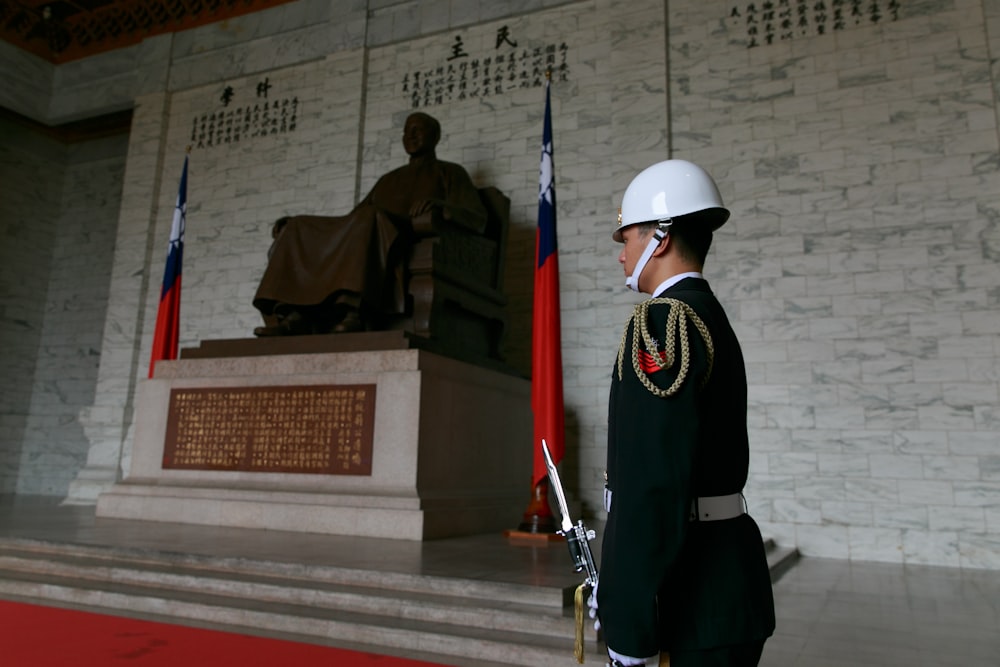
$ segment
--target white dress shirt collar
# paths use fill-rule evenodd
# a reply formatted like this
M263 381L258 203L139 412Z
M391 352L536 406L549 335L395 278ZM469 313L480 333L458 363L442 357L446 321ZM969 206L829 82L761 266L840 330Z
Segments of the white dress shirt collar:
M685 272L672 276L660 284L653 293L657 297L667 289L685 278L696 278L703 279L703 274L699 272Z

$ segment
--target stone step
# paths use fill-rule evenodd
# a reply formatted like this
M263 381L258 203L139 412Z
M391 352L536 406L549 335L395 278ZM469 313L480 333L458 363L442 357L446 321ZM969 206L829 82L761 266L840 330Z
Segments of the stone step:
M0 539L0 557L18 557L40 561L35 567L44 568L46 563L57 570L64 564L76 564L86 568L114 567L136 570L151 574L188 574L194 576L212 576L232 581L273 579L285 583L298 581L312 587L318 583L347 585L394 592L415 592L459 596L463 598L534 605L561 610L571 599L573 589L535 585L528 586L478 579L441 577L385 571L257 559L223 557L128 548L69 544L17 538Z
M428 620L441 624L555 636L564 636L572 630L571 621L564 609L483 598L472 581L469 597L410 591L393 592L388 589L287 579L275 576L243 577L227 574L169 572L129 567L47 561L0 554L0 571L19 582L21 596L29 594L32 584L45 590L54 583L89 591L102 590L139 595L178 597L185 595L213 596L220 601L231 600L237 605L242 600L250 600L259 605L286 605L401 620Z
M572 653L573 611L563 607L563 590L480 581L391 573L376 573L334 568L174 554L125 553L94 547L0 542L0 596L188 624L209 626L260 635L260 630L302 642L348 644L384 653L388 649L407 654L432 650L438 662L447 657L463 665L470 659L508 665L535 665L561 660ZM599 656L596 639L591 632L590 652Z
M556 637L402 618L325 609L313 606L278 604L236 598L182 593L167 596L153 594L131 587L89 589L67 583L52 582L39 585L5 578L0 583L0 595L10 598L37 601L41 599L53 604L153 620L251 634L263 634L302 642L362 647L370 652L404 654L413 651L436 656L434 661L446 664L466 665L468 659L508 665L526 665L551 664L572 655L571 633ZM597 656L596 644L592 640L589 652Z
M572 588L520 584L242 558L232 558L132 548L76 545L15 538L0 539L0 597L33 601L175 623L331 645L467 667L554 664L572 661ZM793 564L798 557L796 549L781 549L771 541L766 543L773 581ZM603 648L587 623L586 664L605 664Z
M793 547L780 547L774 543L773 539L767 538L765 542L766 554L772 583L777 582L783 574L789 570L799 559L800 555L798 549Z
M282 586L314 588L318 583L334 587L338 585L395 594L402 592L426 593L444 596L457 596L463 599L531 605L561 611L572 594L572 589L553 586L522 585L476 579L434 576L276 561L172 553L39 542L0 540L0 557L20 558L39 562L27 566L43 570L48 566L59 572L69 566L75 566L97 578L108 577L108 568L136 572L147 581L182 576L217 579L224 583L252 581ZM172 581L168 585L178 585L178 581Z

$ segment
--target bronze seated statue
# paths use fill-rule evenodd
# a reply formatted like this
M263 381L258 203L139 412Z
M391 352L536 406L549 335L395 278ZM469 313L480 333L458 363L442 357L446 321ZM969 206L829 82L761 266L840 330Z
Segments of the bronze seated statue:
M428 114L416 113L408 116L402 142L410 158L409 163L381 177L367 196L345 216L298 215L281 218L273 226L267 266L253 301L266 323L253 331L257 337L402 329L444 345L499 359L499 344L506 322L502 289L503 265L510 200L494 188L477 189L462 166L436 159L435 148L440 136L440 124Z

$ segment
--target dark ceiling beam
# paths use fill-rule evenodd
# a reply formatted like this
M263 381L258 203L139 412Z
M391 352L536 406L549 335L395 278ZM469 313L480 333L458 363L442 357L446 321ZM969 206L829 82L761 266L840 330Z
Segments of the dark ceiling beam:
M125 133L129 132L133 113L131 109L53 126L47 125L7 109L0 107L0 120L22 127L33 132L50 138L65 144L71 144Z
M137 44L148 37L192 28L278 6L291 0L4 0L0 4L0 39L53 63L58 64Z

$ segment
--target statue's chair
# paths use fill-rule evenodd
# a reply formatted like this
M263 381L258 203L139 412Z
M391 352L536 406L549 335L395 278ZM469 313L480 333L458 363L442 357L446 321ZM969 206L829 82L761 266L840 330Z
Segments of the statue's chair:
M472 224L463 220L445 220L437 207L412 220L416 240L407 263L408 291L406 316L388 324L390 329L400 329L429 340L435 345L453 352L499 359L502 340L506 326L506 298L503 292L504 267L511 200L494 186L478 190L488 215L485 224Z

